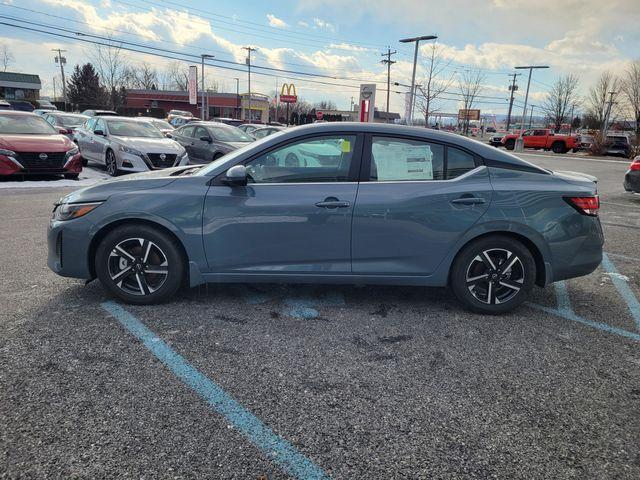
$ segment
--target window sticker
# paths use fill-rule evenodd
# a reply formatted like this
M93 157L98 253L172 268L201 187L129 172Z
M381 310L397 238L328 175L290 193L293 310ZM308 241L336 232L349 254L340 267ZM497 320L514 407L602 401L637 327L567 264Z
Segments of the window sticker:
M375 142L372 146L373 157L377 170L377 181L409 180L433 180L433 168L432 164L433 156L430 146L426 145L415 146L404 143L379 143Z

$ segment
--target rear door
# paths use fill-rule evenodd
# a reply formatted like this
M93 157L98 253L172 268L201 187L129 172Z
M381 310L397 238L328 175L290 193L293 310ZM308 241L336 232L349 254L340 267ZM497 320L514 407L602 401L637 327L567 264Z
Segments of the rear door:
M455 243L486 211L491 200L492 192L486 167L481 165L481 160L469 151L444 144L399 136L371 135L365 143L363 161L363 170L353 217L352 244L352 266L354 274L428 275L434 272Z
M197 126L194 131L192 142L192 150L199 163L205 163L211 161L213 157L213 149L212 144L213 140L212 135L208 130L201 126ZM209 141L203 139L208 137Z
M195 156L192 149L193 135L194 125L188 125L183 127L178 128L172 132L172 138L185 148L190 160L195 160Z

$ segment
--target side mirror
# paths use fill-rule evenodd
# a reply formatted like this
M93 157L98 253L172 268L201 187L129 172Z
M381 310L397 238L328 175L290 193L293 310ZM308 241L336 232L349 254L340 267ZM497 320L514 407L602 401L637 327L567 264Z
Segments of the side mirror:
M173 138L172 134L169 132L167 132L163 135L165 135L165 137L169 138Z
M207 136L204 136L200 137L200 140L206 142L211 143L212 141L211 137Z
M246 167L243 165L235 165L227 170L226 174L225 183L232 186L247 186L247 176Z
M103 136L105 136L105 132L101 130L94 130L94 132L92 132L96 135Z
M60 127L57 128L59 134L61 134L65 135L71 133L71 132L64 128Z

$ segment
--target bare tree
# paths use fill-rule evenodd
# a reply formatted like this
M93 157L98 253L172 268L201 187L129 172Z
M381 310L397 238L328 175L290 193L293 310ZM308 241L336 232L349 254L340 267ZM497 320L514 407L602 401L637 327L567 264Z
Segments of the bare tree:
M640 138L640 59L637 59L630 63L624 73L621 85L621 91L627 107L635 120L636 136Z
M165 74L166 82L168 88L180 91L188 91L189 75L189 66L183 62L177 61L173 61L168 64Z
M481 93L486 76L479 70L472 71L467 69L463 74L458 77L458 84L461 97L462 109L466 111L472 109L479 94ZM469 129L469 121L468 116L465 116L463 128L463 133L466 135Z
M416 86L418 90L417 104L425 119L425 124L429 126L429 116L438 111L440 107L434 102L450 88L454 80L454 73L447 78L442 78L443 71L450 66L451 61L445 62L442 57L442 46L432 42L428 47L428 53L425 76L420 84Z
M149 90L152 89L157 89L159 81L157 70L151 65L143 61L142 63L130 66L128 70L126 83L128 87L132 88Z
M111 108L115 109L122 104L123 100L122 95L122 91L126 86L130 70L127 57L121 48L114 42L110 42L108 46L100 45L96 45L92 56L92 62L100 78L101 82L106 89L110 97Z
M547 95L542 106L543 111L554 125L555 133L559 132L563 123L567 121L571 122L573 119L568 118L571 114L571 107L578 102L578 92L579 78L573 74L567 74L557 78Z
M595 120L600 129L603 129L606 117L608 104L610 97L610 92L617 92L620 85L619 79L610 72L605 70L598 79L595 85L590 88L586 101L586 113ZM612 106L612 111L608 117L615 118L615 110Z
M15 62L15 58L12 52L6 44L2 43L0 46L0 64L3 68L3 71L7 71L8 67Z

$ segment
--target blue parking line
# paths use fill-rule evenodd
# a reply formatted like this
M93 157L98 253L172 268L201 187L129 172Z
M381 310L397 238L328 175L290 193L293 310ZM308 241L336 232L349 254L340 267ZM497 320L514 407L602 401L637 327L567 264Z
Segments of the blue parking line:
M559 281L553 284L556 291L557 305L558 305L557 309L568 314L574 314L573 310L571 306L570 300L565 281Z
M626 281L616 275L620 275L614 264L610 260L607 254L603 252L602 264L606 272L616 274L611 276L612 282L625 301L635 322L637 328L640 329L640 303Z
M284 471L295 478L303 480L328 479L330 478L324 471L299 452L288 442L280 437L215 383L191 365L188 361L175 351L139 320L120 305L112 301L102 302L102 307L140 341L166 366L181 380L203 398L217 413L221 415L266 456L277 464Z
M614 334L637 341L640 341L640 334L609 325L605 323L591 321L579 316L571 311L563 310L544 306L537 304L527 302L528 306L544 311L551 314L559 316L572 321L586 325L599 330Z

